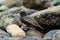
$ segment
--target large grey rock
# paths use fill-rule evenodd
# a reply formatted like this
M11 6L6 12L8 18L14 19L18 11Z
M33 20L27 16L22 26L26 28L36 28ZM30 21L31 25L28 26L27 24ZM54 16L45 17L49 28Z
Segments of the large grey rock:
M38 11L39 10L30 9L23 6L19 7L21 8L21 11L19 12L24 11L28 14L31 14Z
M59 30L54 34L53 39L54 40L60 40L60 30Z
M4 24L3 23L5 29L8 25L12 24L15 24L16 22L17 21L13 18L5 18L3 22Z
M33 14L31 13L37 12L37 10L29 9L23 6L19 7L14 7L2 12L0 12L0 16L10 14L21 13L19 12L24 11L28 14Z
M16 37L12 38L13 37L9 38L0 38L0 40L44 40L42 38L34 37L27 36L23 37L18 37L14 38Z
M52 30L47 33L46 34L43 39L48 39L55 40L59 40L60 38L59 39L60 35L60 30Z
M0 29L0 38L6 38L10 37L10 35L4 31Z
M0 22L0 28L4 28L2 27L6 28L8 25L13 24L17 24L16 18L17 19L18 19L19 21L20 17L18 14L14 14L12 15L3 15L5 16L1 17ZM10 17L13 16L15 17Z
M18 11L16 10L20 10L21 12L21 8L19 7L15 7L11 8L7 10L0 12L0 17L4 15L13 14L14 14Z
M26 36L27 37L22 37L22 39L20 40L43 40L43 39L38 37L34 37Z
M15 11L19 9L19 7L17 8L14 7L14 8L9 9L2 12L0 12L0 28L3 27L1 28L6 27L10 24L16 24L16 19L18 19L19 21L20 17L19 13L18 13Z
M5 27L3 25L4 23L2 22L4 21L0 19L0 28L1 28Z
M1 27L2 25L5 29L8 25L13 24L17 24L16 18L17 19L19 20L20 16L17 14L6 14L8 15L4 15L2 16L0 22L1 20L0 25ZM15 17L12 17L13 16Z

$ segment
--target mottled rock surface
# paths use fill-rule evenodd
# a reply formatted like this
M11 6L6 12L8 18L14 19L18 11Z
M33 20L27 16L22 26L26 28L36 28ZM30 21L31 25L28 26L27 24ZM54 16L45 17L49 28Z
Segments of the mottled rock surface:
M42 38L44 34L39 32L40 31L34 30L30 30L27 32L27 36L37 37L41 37Z
M46 34L44 37L44 39L50 39L55 40L59 40L60 38L59 39L60 33L59 35L60 31L60 30L52 30L47 33Z
M3 38L0 39L1 40L44 40L41 38L34 37L26 36L24 37L18 37L14 38L16 37L6 38L1 39Z
M0 38L6 38L10 37L10 35L4 31L0 29Z
M26 6L21 6L20 9L21 7L21 11L19 12L24 11L28 14L31 14L37 12L38 10L31 9L24 7Z

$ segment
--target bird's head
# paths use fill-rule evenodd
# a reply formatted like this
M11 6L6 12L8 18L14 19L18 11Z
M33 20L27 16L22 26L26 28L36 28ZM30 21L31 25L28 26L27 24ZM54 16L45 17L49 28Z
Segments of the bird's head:
M21 17L27 16L27 13L24 11L23 11L20 13Z

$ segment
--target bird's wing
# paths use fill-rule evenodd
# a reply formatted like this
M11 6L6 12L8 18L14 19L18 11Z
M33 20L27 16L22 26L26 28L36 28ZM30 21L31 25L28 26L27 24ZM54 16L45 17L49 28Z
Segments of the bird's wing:
M27 16L23 18L25 19L24 20L35 26L40 27L42 29L43 29L33 17Z

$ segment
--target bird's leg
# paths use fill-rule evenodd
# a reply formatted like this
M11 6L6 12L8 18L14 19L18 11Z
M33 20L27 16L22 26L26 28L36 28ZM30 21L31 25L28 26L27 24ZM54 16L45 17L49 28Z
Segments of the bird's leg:
M19 24L20 25L22 26L24 24L19 20L18 19L16 20Z
M21 25L21 28L23 28L27 26L27 25L23 23L19 20L16 21L20 24L18 25Z
M23 23L21 27L22 29L26 27L27 27L27 25Z

